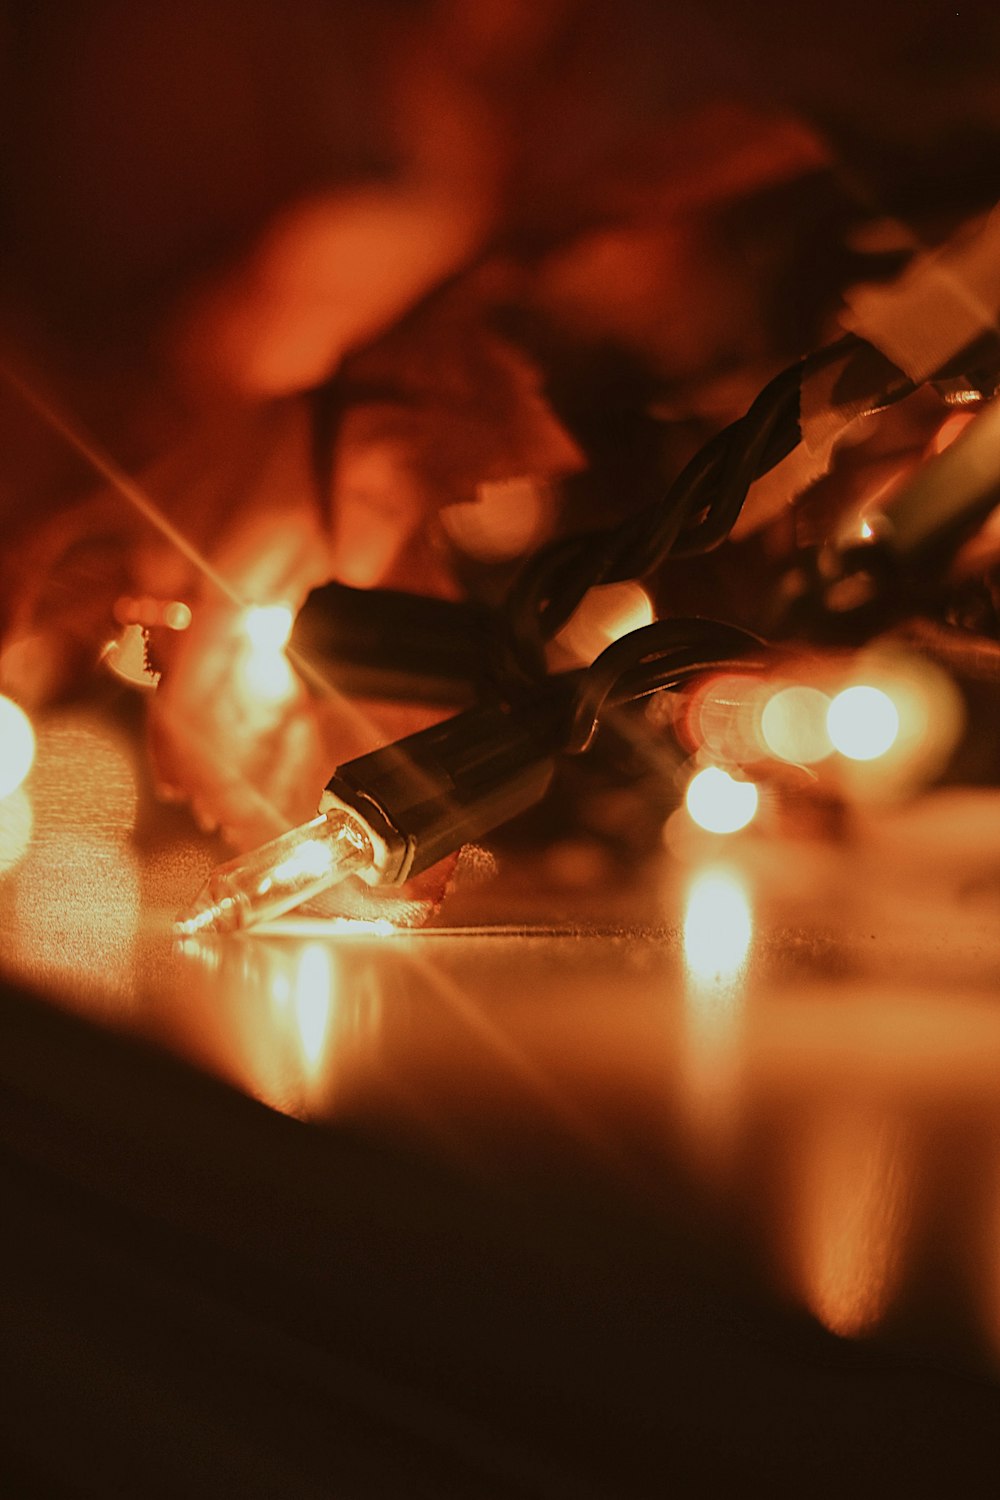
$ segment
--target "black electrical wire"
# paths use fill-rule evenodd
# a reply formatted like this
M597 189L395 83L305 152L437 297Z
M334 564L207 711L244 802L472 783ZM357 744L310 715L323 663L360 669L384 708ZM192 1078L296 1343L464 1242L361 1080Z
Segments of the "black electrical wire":
M600 584L647 577L668 559L704 554L724 543L739 516L752 484L789 455L801 440L800 405L803 380L835 361L853 358L855 379L862 381L863 410L871 414L911 394L916 387L859 337L849 334L781 372L764 387L745 415L718 433L695 454L660 500L612 528L552 542L529 559L509 591L506 608L511 657L521 671L534 676L544 671L545 643L565 624L589 588Z
M485 640L495 686L513 698L547 679L546 645L568 620L587 592L596 585L648 577L667 560L711 552L729 536L753 483L785 458L801 440L801 395L803 380L833 362L845 359L845 376L854 386L852 399L874 412L910 393L914 386L861 339L849 334L780 372L763 388L744 416L717 433L696 453L658 501L609 528L554 540L529 557L515 578ZM686 675L761 648L758 638L717 621L666 620L614 643L583 675L568 742L574 753L589 745L602 707L670 685L678 672ZM341 403L327 389L314 408L316 472L327 484ZM377 654L398 656L399 631L381 632ZM378 612L378 600L373 592L370 608ZM452 635L450 621L439 627ZM466 631L455 619L455 631Z
M529 559L512 585L505 605L515 661L530 675L544 670L544 645L567 621L587 591L596 585L649 576L671 556L686 557L711 551L725 540L739 515L752 483L790 453L800 440L800 397L803 378L829 363L865 346L850 334L781 372L762 390L745 415L714 436L698 451L659 501L614 527L550 543ZM894 400L909 388L900 386Z
M488 696L465 711L338 767L325 790L320 815L338 840L349 830L352 853L365 858L374 883L398 884L531 807L545 795L558 757L588 750L606 708L620 706L724 667L765 671L775 651L745 629L714 619L663 619L614 641L587 669L549 675L543 648L595 584L645 576L668 556L708 551L727 536L755 479L779 462L799 441L801 378L828 360L867 346L848 338L774 377L740 420L717 435L696 454L658 504L610 529L553 543L528 560L505 602L507 630L494 654L493 620L466 609L460 617L448 601L424 601L416 660L422 672L430 656L447 683L468 670L467 637L474 638L473 659L493 655L499 665ZM329 642L345 640L357 646L360 667L412 661L398 638L418 615L417 597L390 591L356 591L333 585L318 592L304 619ZM222 867L180 927L185 934L227 931L289 907L303 898L303 888L289 877L275 904L273 880L293 861L281 858L263 884L244 860ZM342 406L328 392L315 435L317 479L325 469ZM252 856L258 861L313 837L316 819ZM346 867L331 857L328 885ZM906 391L905 381L884 399L896 399Z
M618 706L672 686L704 672L738 664L744 671L765 666L765 642L750 632L718 620L678 618L658 621L632 632L609 645L583 673L573 703L564 752L577 755L587 750L592 742L605 706Z

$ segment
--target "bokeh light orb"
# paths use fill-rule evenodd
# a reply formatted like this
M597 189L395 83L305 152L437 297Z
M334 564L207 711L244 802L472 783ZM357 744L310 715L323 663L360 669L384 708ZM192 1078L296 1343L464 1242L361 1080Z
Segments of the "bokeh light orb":
M190 607L187 603L180 601L169 601L163 608L162 622L165 627L176 632L184 631L190 627L192 620L192 612Z
M36 745L34 732L30 721L22 709L7 697L0 695L0 798L8 796L18 788L25 779L34 761Z
M859 761L875 760L890 750L898 738L900 727L899 710L887 693L874 686L859 684L844 689L835 696L829 707L826 724L830 739L837 750L848 759Z
M751 781L738 780L719 767L707 767L694 775L688 785L685 796L685 804L689 815L694 823L705 831L717 834L731 834L745 828L753 819L757 811L759 798L757 786Z
M827 725L830 700L820 689L802 685L792 685L775 692L764 705L760 721L760 734L765 746L773 756L787 762L803 765L814 764L830 754L834 748Z

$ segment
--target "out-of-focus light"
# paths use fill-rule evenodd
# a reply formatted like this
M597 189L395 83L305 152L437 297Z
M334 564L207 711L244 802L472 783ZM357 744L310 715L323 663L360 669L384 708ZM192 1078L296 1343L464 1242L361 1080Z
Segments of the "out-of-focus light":
M899 1283L911 1217L912 1143L902 1128L861 1108L857 1113L842 1111L805 1137L798 1211L789 1219L796 1237L801 1289L812 1312L830 1331L842 1337L859 1337L872 1332L882 1320Z
M116 601L113 608L115 619L123 626L138 626L149 629L165 628L179 633L190 627L193 612L185 602L176 600L167 600L146 596L139 597L121 596Z
M0 694L0 798L6 797L16 790L24 781L34 762L36 745L34 732L30 721L22 709L9 698Z
M57 698L66 684L67 658L63 643L57 631L45 632L14 635L7 640L0 651L0 686L4 691L29 707Z
M758 791L754 782L737 780L719 767L708 767L695 774L688 785L684 801L691 819L701 828L711 833L722 834L734 833L747 826L754 818L758 805Z
M243 618L243 627L248 640L255 650L266 652L280 652L289 640L294 620L293 610L285 604L248 608Z
M650 598L640 584L633 580L592 587L553 642L564 658L577 664L589 664L611 644L625 635L652 623L654 614Z
M677 726L683 742L692 750L701 750L716 763L740 765L756 759L759 754L759 722L761 701L768 691L767 686L758 678L746 673L718 673L712 675L686 696L687 709L682 709ZM672 699L674 695L664 693L663 698Z
M189 606L181 601L170 601L164 605L163 614L163 623L166 628L178 632L185 630L190 626L192 618L192 612Z
M270 991L272 1002L280 1009L286 1008L291 997L291 985L287 975L283 972L276 972L271 981Z
M829 769L840 794L847 802L885 806L913 796L932 783L948 763L965 723L964 700L951 676L929 658L882 647L869 650L854 659L850 685L843 685L830 705L826 723L835 748L842 753Z
M743 1010L747 996L746 974L753 937L753 918L748 886L737 870L718 867L701 869L690 882L685 895L682 949L685 982L682 1032L680 1036L678 1100L700 1171L712 1174L731 1161L744 1090Z
M293 985L295 1022L304 1061L310 1070L316 1069L322 1059L334 1001L335 975L331 953L325 945L319 942L306 944L299 959Z
M282 704L294 696L296 688L296 678L284 650L289 639L294 621L294 613L286 604L251 608L245 611L242 622L247 646L238 664L239 681L250 697L274 707Z
M506 480L485 482L478 486L476 499L444 507L440 513L442 527L455 545L468 555L484 561L496 562L514 558L537 546L545 532L554 504L548 486L531 476Z
M22 787L0 800L0 877L14 868L24 856L30 844L33 826L33 813L31 800Z
M801 765L810 765L832 753L833 745L826 722L831 700L819 689L807 686L788 686L774 693L765 704L760 718L760 734L767 749L778 759Z
M886 692L869 685L859 684L843 689L830 704L825 723L830 739L837 750L851 760L864 761L877 759L893 747L899 733L900 724L898 708Z
M297 678L283 651L279 650L251 648L247 650L237 666L239 684L250 697L273 708L281 705L295 697Z
M932 443L932 451L936 454L942 454L957 439L968 425L974 420L976 413L958 410L951 413L941 425Z
M698 875L692 883L687 896L683 934L684 960L690 976L702 986L722 986L737 978L745 965L753 934L752 913L744 884L736 875L726 870L709 870Z

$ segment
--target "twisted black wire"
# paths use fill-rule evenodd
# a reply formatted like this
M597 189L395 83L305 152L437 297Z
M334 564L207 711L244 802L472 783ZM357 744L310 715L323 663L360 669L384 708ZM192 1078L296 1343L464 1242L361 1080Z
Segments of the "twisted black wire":
M849 338L820 351L777 375L761 392L745 415L715 436L696 453L660 500L614 527L552 542L529 559L510 589L505 605L515 660L532 676L544 671L544 645L567 621L587 591L595 585L648 576L670 556L688 556L713 550L729 535L754 480L778 463L799 441L799 401L803 376L846 351L855 340Z
M683 682L704 672L737 665L746 670L765 666L767 658L765 643L750 632L722 621L697 618L677 618L658 621L628 634L608 646L582 674L574 697L565 747L566 753L577 754L587 751L594 738L602 712L609 706L618 706Z

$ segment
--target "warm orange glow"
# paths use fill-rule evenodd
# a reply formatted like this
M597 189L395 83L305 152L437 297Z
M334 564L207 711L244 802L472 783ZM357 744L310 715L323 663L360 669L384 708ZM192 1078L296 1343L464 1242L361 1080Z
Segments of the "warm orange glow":
M707 767L694 775L688 785L685 797L687 810L693 822L705 831L718 834L731 834L744 828L754 819L758 806L758 790L753 782L737 779L718 767Z
M294 623L294 613L286 604L249 608L242 617L247 646L237 662L237 674L240 685L250 698L272 707L280 706L294 697L297 690L297 679L284 651Z
M280 1010L286 1009L291 998L291 983L286 973L282 971L276 971L271 978L270 987L270 997L273 1005ZM196 940L186 939L187 943Z
M936 434L932 444L932 449L935 454L942 454L957 439L968 425L974 420L976 413L965 411L954 411L944 421Z
M170 601L163 608L163 623L166 628L178 632L185 630L191 625L192 613L190 608L186 603L179 601Z
M136 1003L133 963L140 918L140 894L137 859L131 838L138 803L133 748L126 739L95 717L77 711L49 715L39 727L38 754L31 785L34 823L31 841L11 879L13 916L4 958L9 967L43 985L56 982L67 995L102 994L108 1006L128 1007Z
M827 716L830 705L829 697L817 688L805 686L787 686L776 691L764 705L760 720L760 735L768 751L777 758L795 764L810 765L832 753L833 746L827 726Z
M331 1021L335 997L336 975L333 956L329 947L321 943L306 943L299 958L292 986L295 1025L304 1064L310 1074L315 1073L322 1062Z
M555 638L554 644L560 651L564 659L579 664L589 664L612 643L629 633L651 623L654 617L651 601L641 585L633 581L591 587L567 623Z
M293 698L296 692L296 679L293 669L282 651L249 650L239 662L237 667L239 684L250 697L272 707L276 707Z
M9 698L0 695L0 798L7 797L19 787L28 775L34 761L36 745L34 732L30 721L22 709Z
M548 488L531 476L499 482L486 482L478 485L477 499L444 507L440 513L441 524L452 542L463 552L482 561L504 561L524 554L540 543L553 509L553 502Z
M686 895L683 932L685 983L684 1021L680 1057L680 1096L691 1146L705 1169L720 1167L728 1161L743 1094L743 1021L747 963L753 940L753 916L746 885L737 871L719 868L703 870L691 882Z
M340 977L333 945L316 942L274 942L265 938L222 944L184 937L175 946L175 953L193 967L182 978L184 991L195 990L186 1005L199 1045L210 1066L236 1081L254 1097L285 1114L305 1118L326 1098L336 1073L338 1033L344 1019L339 1006Z
M898 709L887 693L870 685L859 684L847 688L836 695L829 707L826 724L830 739L837 750L851 760L864 761L877 759L892 748L899 734L900 722Z
M964 701L949 673L927 658L882 650L868 652L856 662L853 684L845 685L832 702L827 726L842 757L831 766L841 793L848 801L872 804L893 804L919 793L946 766L962 731L965 719Z
M681 709L678 727L684 743L693 751L701 750L719 764L744 765L759 757L760 749L758 728L761 701L769 689L759 678L746 673L714 673L686 696L686 709ZM674 695L664 694L664 698L670 699Z
M309 938L321 936L341 939L354 937L364 939L402 936L406 931L388 919L367 919L338 917L299 916L293 911L286 916L277 918L268 923L269 934L285 937Z
M262 891L276 882L324 877L334 868L334 850L327 839L311 838L298 844L290 855L274 867L273 874L262 881L260 887Z
M882 1319L896 1285L908 1222L907 1157L902 1137L885 1121L854 1110L838 1111L814 1137L802 1163L801 1208L798 1229L802 1287L806 1302L820 1321L834 1333L855 1338L873 1330Z
M246 611L243 618L243 628L252 647L257 651L280 652L288 642L294 621L293 611L287 605L280 604L271 606L253 607Z
M178 632L186 630L192 622L192 611L185 602L173 600L163 600L146 596L137 598L122 596L114 604L114 614L117 621L124 626L136 625L147 628L164 628Z
M688 892L683 933L684 961L690 978L700 986L709 986L715 989L736 979L744 968L753 936L752 915L744 884L735 874L725 870L710 870L697 875Z
M33 823L32 803L23 787L0 799L0 876L14 868L27 852L31 839Z

